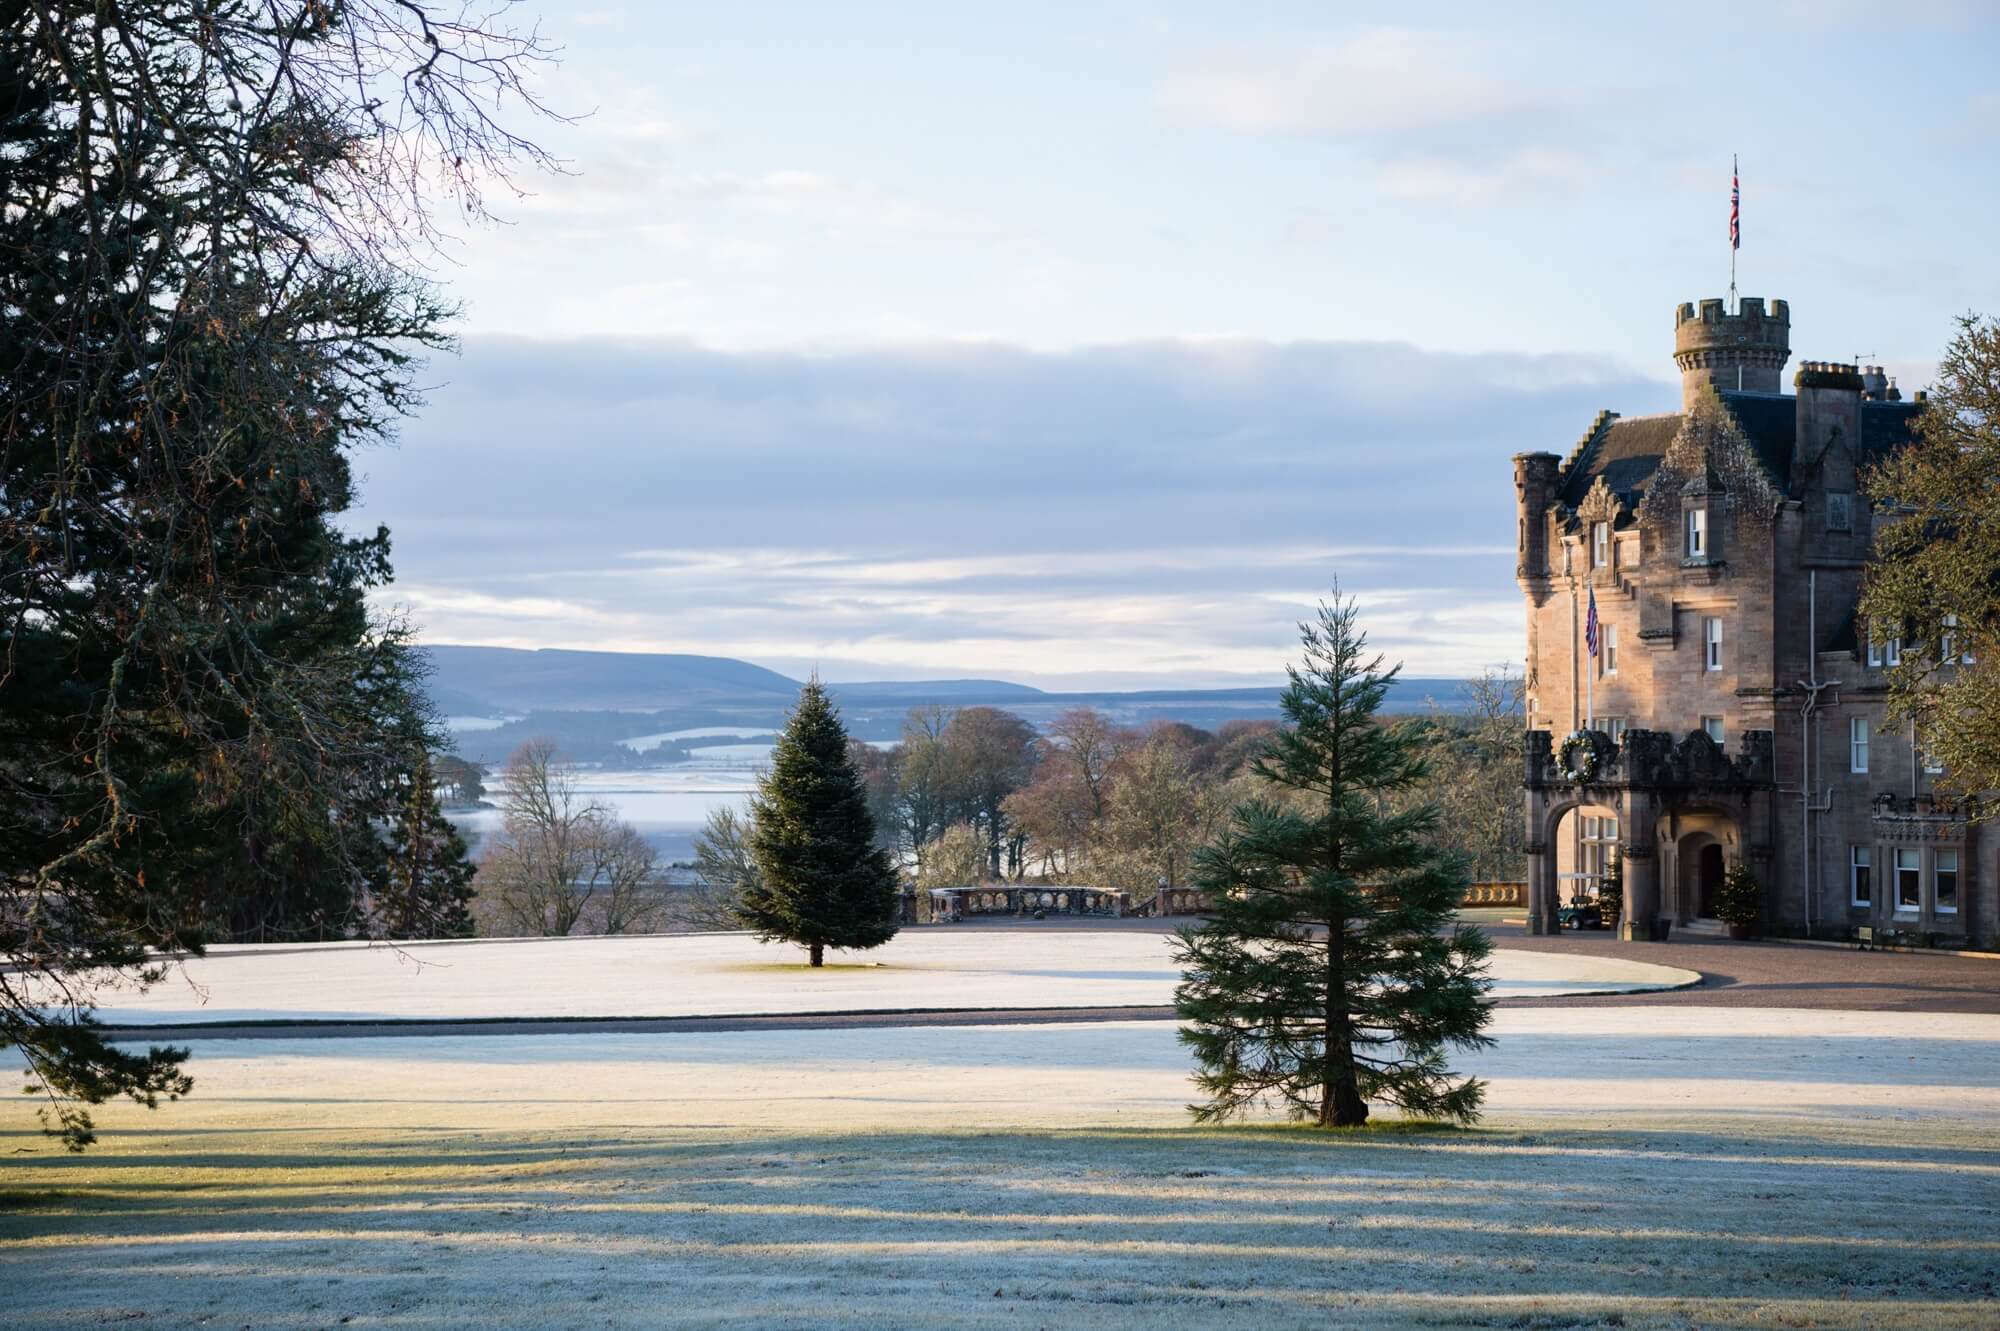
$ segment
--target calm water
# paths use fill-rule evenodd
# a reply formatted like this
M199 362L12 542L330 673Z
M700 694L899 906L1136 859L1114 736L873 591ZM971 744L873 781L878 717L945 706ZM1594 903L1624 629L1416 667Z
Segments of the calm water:
M574 775L580 796L612 806L619 818L634 825L659 850L664 861L685 861L692 857L692 839L712 809L726 807L744 811L760 767L733 754L721 764L691 763L674 767L634 771L578 770ZM470 839L496 832L502 819L498 808L453 815L453 820ZM489 801L498 804L504 792L497 783L489 789Z

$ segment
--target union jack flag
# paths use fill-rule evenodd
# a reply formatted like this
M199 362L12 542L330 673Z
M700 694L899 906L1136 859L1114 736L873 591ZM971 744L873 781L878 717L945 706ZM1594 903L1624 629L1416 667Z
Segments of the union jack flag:
M1598 614L1592 587L1589 593L1588 607L1585 625L1585 640L1588 657L1595 659L1599 654L1600 639Z
M1736 160L1732 158L1732 186L1729 225L1729 234L1732 250L1740 249L1740 181Z

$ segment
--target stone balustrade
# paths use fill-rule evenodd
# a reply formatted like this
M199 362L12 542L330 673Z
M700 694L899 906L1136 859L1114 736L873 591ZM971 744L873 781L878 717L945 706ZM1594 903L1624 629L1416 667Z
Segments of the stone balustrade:
M1088 886L1050 885L984 885L975 887L932 889L928 892L932 922L952 922L971 917L1026 916L1039 912L1052 915L1084 915L1123 916L1132 908L1129 892Z
M1463 904L1467 906L1486 907L1524 907L1527 903L1527 883L1523 881L1487 881L1473 883L1469 885Z

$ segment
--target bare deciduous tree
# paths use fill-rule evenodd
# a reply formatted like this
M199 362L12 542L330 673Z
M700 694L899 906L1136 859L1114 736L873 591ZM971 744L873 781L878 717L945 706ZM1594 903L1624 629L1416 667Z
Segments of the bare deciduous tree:
M581 796L572 773L549 740L532 740L516 751L505 766L502 829L480 861L477 888L494 903L501 925L512 934L565 937L580 930L612 934L641 931L658 919L662 906L657 853L632 826L617 820L609 807Z
M735 930L743 927L737 908L743 892L757 883L759 875L750 844L753 827L749 816L727 807L711 810L702 829L693 840L696 883L686 896L686 917L695 928L713 930Z

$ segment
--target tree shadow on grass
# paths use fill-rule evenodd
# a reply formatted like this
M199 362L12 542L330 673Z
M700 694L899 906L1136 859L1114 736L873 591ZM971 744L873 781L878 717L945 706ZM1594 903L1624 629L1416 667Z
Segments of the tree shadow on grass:
M125 1133L104 1153L33 1161L0 1199L0 1240L44 1240L0 1257L21 1315L102 1304L109 1281L202 1274L160 1287L199 1286L225 1307L288 1281L362 1290L384 1273L433 1272L437 1299L487 1297L496 1278L535 1291L530 1325L576 1325L594 1311L589 1292L671 1277L709 1300L655 1313L747 1307L781 1323L790 1300L816 1299L832 1324L901 1324L951 1290L1001 1291L1000 1311L1033 1323L1069 1319L1042 1305L1129 1311L1132 1326L1196 1314L1263 1325L1324 1325L1328 1306L1373 1309L1361 1326L1444 1315L1470 1301L1539 1316L1513 1300L1557 1300L1586 1327L1637 1301L1707 1325L1735 1325L1820 1299L1849 1304L1820 1325L1974 1324L1989 1307L2000 1236L1975 1224L1938 1225L1939 1214L1989 1217L2000 1149L1803 1140L1782 1125L1768 1132L1465 1129L1391 1119L1351 1131L1281 1125L1060 1131L485 1133L383 1135L285 1132Z

